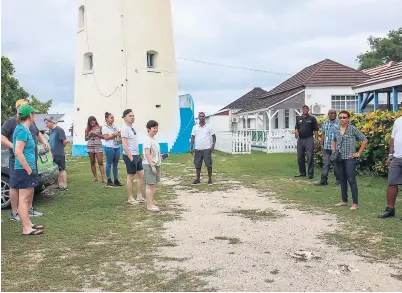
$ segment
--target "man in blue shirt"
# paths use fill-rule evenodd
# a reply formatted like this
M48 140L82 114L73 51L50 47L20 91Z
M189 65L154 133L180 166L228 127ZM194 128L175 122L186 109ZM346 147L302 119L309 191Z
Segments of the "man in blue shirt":
M332 153L332 142L334 134L334 129L339 127L339 121L337 117L337 111L331 108L328 112L328 119L323 122L322 127L322 132L321 143L323 146L323 165L321 179L318 183L314 185L319 186L328 185L328 175L330 168L330 160ZM337 167L337 164L334 164L334 172L336 179L336 184L339 184L339 179Z
M67 176L66 171L65 150L65 146L68 142L66 138L65 131L61 127L57 126L57 120L52 116L47 116L44 120L47 127L51 130L49 135L50 139L50 144L54 162L59 168L58 187L55 189L62 191L67 191Z

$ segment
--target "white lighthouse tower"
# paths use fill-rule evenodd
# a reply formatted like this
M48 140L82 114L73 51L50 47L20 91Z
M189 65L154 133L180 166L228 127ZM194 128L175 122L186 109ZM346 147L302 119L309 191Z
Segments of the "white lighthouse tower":
M95 116L100 124L104 124L104 112L110 112L115 116L116 126L121 130L122 120L122 112L128 108L132 109L136 117L135 126L141 138L146 134L146 124L148 120L156 120L159 124L159 130L158 139L161 143L162 152L168 152L177 139L180 126L179 101L177 94L177 80L170 0L78 0L77 11L78 16L77 33L77 46L75 76L75 108L73 150L73 155L86 155L86 145L84 134L89 116Z

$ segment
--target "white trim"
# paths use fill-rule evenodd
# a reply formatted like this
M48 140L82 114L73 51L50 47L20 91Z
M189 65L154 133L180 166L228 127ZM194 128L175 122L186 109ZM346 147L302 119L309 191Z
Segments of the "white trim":
M377 90L379 90L391 87L398 86L402 85L402 78L400 78L398 79L386 82L383 82L365 86L359 87L359 85L352 87L352 89L356 94L359 93L367 92Z
M279 102L278 102L271 106L267 108L258 109L260 110L257 112L261 112L266 111L292 98L305 91L305 89L302 90L290 96ZM256 110L251 110L253 111L244 112L238 115L241 115L251 113L255 113Z

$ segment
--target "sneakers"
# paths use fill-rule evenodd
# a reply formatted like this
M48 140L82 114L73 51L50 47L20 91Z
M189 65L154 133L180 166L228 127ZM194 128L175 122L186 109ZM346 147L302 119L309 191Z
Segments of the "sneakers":
M39 217L44 215L44 213L38 211L33 207L32 206L29 210L29 213L30 217Z
M15 221L20 221L20 216L19 218L18 212L14 212L16 213L11 212L11 216L10 220Z
M55 189L55 190L60 191L68 191L68 188L66 187L61 186L57 186Z
M213 183L211 179L208 180L208 185L212 185Z
M320 181L314 184L316 186L323 186L328 185L328 182L326 181Z
M395 215L395 208L391 208L387 207L384 211L384 212L379 215L379 218L387 218L394 217Z
M114 183L113 183L111 179L108 179L107 184L108 187L116 187Z
M192 184L194 185L199 184L201 183L199 179L197 179L195 180L194 181Z
M334 205L338 207L346 206L349 204L346 202L341 202Z
M306 177L306 175L304 174L300 174L293 177L297 178L302 177Z
M122 186L124 185L120 183L118 179L115 179L114 181L114 185L117 186Z

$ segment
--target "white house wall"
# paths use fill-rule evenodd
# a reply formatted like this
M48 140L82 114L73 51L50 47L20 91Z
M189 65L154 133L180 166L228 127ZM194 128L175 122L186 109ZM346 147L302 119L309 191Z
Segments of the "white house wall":
M211 116L206 119L206 123L207 123L212 127L215 132L224 132L231 131L231 125L230 116L228 115L218 115L214 116Z
M127 108L131 108L135 114L136 120L135 125L141 138L146 134L146 122L151 119L158 121L160 131L158 135L159 142L168 143L170 149L175 140L180 126L179 101L177 94L177 80L170 0L123 0L119 1L103 0L78 0L76 10L78 16L80 7L84 6L85 16L85 25L79 28L77 20L77 38L75 80L75 92L74 145L85 145L84 133L89 116L95 116L100 124L104 124L104 112L110 112L116 116L116 127L121 128L122 124L122 112ZM84 72L84 54L89 52L93 54L93 72ZM147 68L147 51L157 51L154 68Z
M331 109L331 96L336 95L355 95L355 94L351 87L344 86L342 87L307 87L305 90L306 103L311 109L314 105L318 104L321 108L319 113L313 113L316 114L327 114L329 109Z

